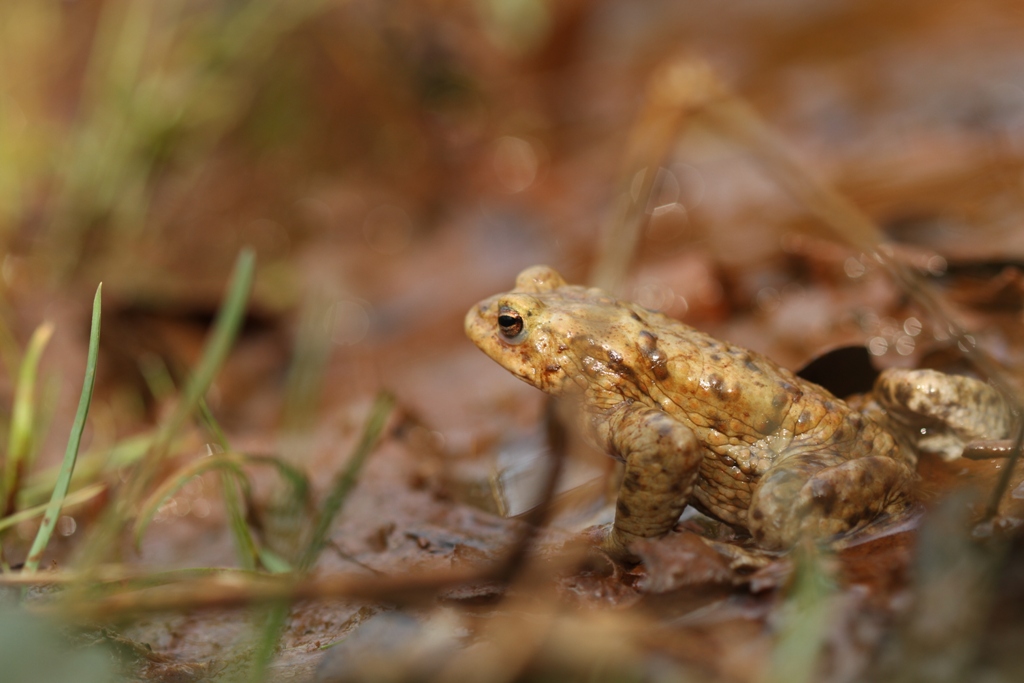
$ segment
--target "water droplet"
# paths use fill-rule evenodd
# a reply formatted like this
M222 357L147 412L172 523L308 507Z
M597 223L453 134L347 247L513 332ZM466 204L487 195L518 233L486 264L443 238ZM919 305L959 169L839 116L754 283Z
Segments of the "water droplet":
M915 350L915 339L908 335L899 335L896 340L895 345L896 351L901 355L910 355Z
M648 213L658 214L660 209L661 214L678 203L680 192L679 182L672 172L664 168L659 168L655 177L648 205Z
M674 291L670 288L666 286L658 284L650 284L640 286L635 289L634 299L640 306L655 311L662 311L672 304L675 297Z
M859 278L866 272L866 268L862 261L858 258L850 255L844 262L844 270L847 276L851 278Z
M191 511L194 516L198 518L205 518L211 513L211 504L205 499L197 499L192 502L191 507Z
M72 517L67 515L63 515L58 518L56 526L57 532L62 536L68 537L74 534L77 528L77 521Z
M948 264L945 258L938 255L934 255L928 259L926 265L927 271L931 274L936 276L944 274L946 272Z
M536 179L539 166L538 156L532 144L521 138L509 136L505 136L498 139L494 147L492 163L499 182L511 193L518 193L530 187Z
M889 343L884 337L876 336L870 339L867 344L868 349L871 354L878 356L884 355L888 350Z
M969 335L965 335L962 339L958 341L958 346L961 351L966 353L973 349L976 345L976 341L973 336Z

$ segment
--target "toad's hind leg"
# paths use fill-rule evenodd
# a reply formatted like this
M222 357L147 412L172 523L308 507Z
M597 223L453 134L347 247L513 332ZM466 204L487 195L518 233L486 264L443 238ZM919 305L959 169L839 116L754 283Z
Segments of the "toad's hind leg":
M952 375L929 369L909 369L891 368L884 371L876 380L873 393L879 403L884 407L889 418L904 427L908 437L919 450L936 453L948 460L959 457L965 445L973 441L1007 439L1011 434L1014 418L1011 406L995 388L984 382L967 376Z
M748 529L759 545L769 549L781 549L791 547L803 538L819 540L864 527L882 512L894 512L906 505L913 473L907 464L885 456L871 456L848 460L830 452L814 452L789 457L765 473L754 492L748 514Z

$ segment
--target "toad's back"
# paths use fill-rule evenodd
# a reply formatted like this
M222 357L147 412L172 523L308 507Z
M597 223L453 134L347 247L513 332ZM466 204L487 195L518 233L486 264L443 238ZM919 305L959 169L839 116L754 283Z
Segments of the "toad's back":
M722 342L663 315L648 313L648 318L657 318L660 336L656 343L666 360L662 366L650 369L652 380L645 391L653 402L699 434L701 440L711 451L734 459L744 472L753 475L762 473L780 458L829 446L850 458L873 454L907 457L882 428L821 387L800 378L760 354Z
M703 511L734 525L746 527L748 511L756 482L770 469L788 459L814 453L828 456L835 462L873 456L896 459L913 468L913 453L902 448L885 429L814 383L807 382L759 354L717 340L661 315L657 348L666 357L663 366L651 369L652 380L645 391L651 402L694 431L705 452L692 495L694 503Z

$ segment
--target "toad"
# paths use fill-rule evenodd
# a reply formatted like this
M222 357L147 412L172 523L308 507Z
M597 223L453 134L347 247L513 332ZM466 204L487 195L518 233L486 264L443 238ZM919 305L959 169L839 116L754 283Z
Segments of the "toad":
M465 332L484 352L517 377L554 396L572 396L579 404L583 433L594 445L625 464L614 521L602 547L618 559L630 559L629 542L670 532L686 505L749 533L762 549L787 549L804 537L821 540L858 531L883 514L894 514L907 506L915 479L916 449L930 445L950 458L969 440L1007 438L1012 413L997 391L978 380L926 370L889 370L881 374L873 394L855 402L859 409L757 353L725 343L666 316L617 299L599 289L568 285L554 269L539 265L521 272L512 291L489 298L472 307L465 319Z

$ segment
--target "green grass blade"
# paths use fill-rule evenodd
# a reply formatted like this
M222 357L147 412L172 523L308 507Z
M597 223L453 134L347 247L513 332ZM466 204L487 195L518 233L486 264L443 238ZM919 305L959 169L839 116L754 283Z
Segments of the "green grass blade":
M54 529L62 506L67 495L77 458L94 388L100 330L102 283L98 286L94 298L90 336L84 382L77 411L68 442L62 466L42 523L33 542L24 566L24 573L33 573L37 569L42 553L46 547Z
M227 355L241 326L252 283L255 265L255 256L252 248L244 248L237 259L225 300L219 312L198 364L188 381L184 392L170 418L160 426L151 449L134 472L123 494L101 521L96 525L87 542L82 544L81 562L87 566L93 566L103 561L114 551L124 529L138 518L136 506L146 497L146 493L158 475L160 465L166 455L175 436L208 390Z
M333 522L355 484L365 462L375 446L394 404L394 398L390 393L380 392L372 406L361 437L345 469L339 474L325 502L312 537L300 560L299 569L305 571L312 567L325 544L327 535ZM288 603L281 603L270 608L253 655L253 665L249 673L249 682L260 683L266 680L267 672L287 623L289 608ZM279 469L284 472L283 462L275 462Z
M280 603L268 608L265 621L252 656L252 665L250 669L248 679L250 683L264 683L267 679L267 672L275 654L282 634L286 628L290 607L287 603Z
M220 470L224 476L225 498L228 505L234 504L243 514L236 519L232 516L231 523L244 525L244 533L234 528L240 551L253 559L253 566L244 566L248 570L254 569L257 558L267 570L277 573L290 569L287 561L268 550L259 547L247 526L241 499L249 496L249 481L243 469L244 465L260 465L274 467L278 472L293 488L293 495L304 498L308 489L308 483L301 471L275 458L267 456L255 456L234 452L229 452L209 456L194 461L181 468L152 493L141 506L134 532L134 542L138 548L142 536L161 506L192 478L213 470ZM228 498L234 497L233 504ZM245 565L245 558L240 558Z
M174 394L176 387L172 376L164 360L155 353L147 352L138 359L137 366L153 398L159 403L165 401Z
M263 455L245 455L246 461L253 464L269 466L275 468L281 478L288 482L292 488L292 494L296 503L305 503L308 497L309 489L309 481L305 473L300 469L278 457Z
M136 549L140 545L141 537L161 506L194 477L212 470L223 470L236 476L241 480L245 479L242 456L236 453L222 453L198 459L187 464L170 476L143 502L136 520L134 538Z
M255 570L259 561L259 549L247 523L245 505L231 473L225 471L220 473L222 493L230 527L235 540L236 550L240 565L246 570ZM222 450L226 452L232 451L230 445L223 431L211 412L204 398L200 398L198 405L199 414L204 424Z
M219 447L225 452L229 452L232 450L224 432L210 410L206 402L205 398L201 398L197 406L200 417L204 425Z
M51 506L47 503L23 509L0 520L0 531L16 526L21 523L43 515ZM94 483L68 494L63 501L61 509L65 509L71 506L86 502L98 496L107 490L107 485L102 483Z
M255 570L259 562L259 552L257 544L252 535L246 520L245 504L237 486L230 473L225 471L220 473L224 502L228 515L230 527L235 540L236 550L241 568L248 570ZM236 476L244 477L244 473Z
M123 467L131 466L144 457L151 447L154 439L152 431L128 437L115 444L81 454L77 459L75 470L72 479L72 489L92 482L106 472L111 472ZM55 485L60 472L60 464L31 473L19 491L18 503L21 507L37 505L48 499Z
M258 549L260 562L265 569L271 573L280 574L289 572L293 570L292 565L285 559L265 546L262 546Z
M294 346L293 358L288 371L284 400L282 428L287 435L309 429L313 423L326 375L326 370L334 344L331 337L331 326L334 309L325 296L318 296L302 310Z
M164 425L158 438L159 447L165 447L171 439L182 427L189 416L207 392L227 356L241 326L248 301L255 267L255 254L251 248L246 248L240 253L224 304L217 316L212 333L198 365L186 384L183 396L171 417Z
M363 434L345 469L338 475L324 504L312 536L299 564L299 570L308 571L314 564L325 544L328 533L335 518L340 511L351 490L355 485L364 463L376 444L394 404L394 398L389 392L381 392L375 400L364 428Z
M308 462L312 455L309 451L313 441L305 437L315 423L316 409L321 397L327 374L326 369L335 345L332 336L334 318L336 314L333 299L322 292L314 294L301 310L284 392L279 441L282 462L297 463ZM315 510L309 505L308 482L302 472L300 482L293 480L293 497L276 510L273 519L274 526L267 529L268 537L273 539L275 546L292 565L297 565L306 551L311 519L315 519Z
M283 514L280 510L276 513L285 515L289 520L292 513L308 509L310 487L308 478L303 471L277 456L255 455L244 455L247 464L272 467L289 488ZM273 573L281 573L293 570L294 553L283 554L271 550L266 545L270 532L264 527L264 544L257 544L259 562L265 569ZM296 540L300 542L294 546L302 549L301 542L300 526L296 525Z
M779 611L778 639L771 657L770 666L765 679L769 683L809 683L819 678L817 674L820 661L826 650L830 624L835 616L835 598L836 587L824 559L816 547L809 544L794 548L792 555L795 567L795 576L786 602Z
M0 517L13 513L17 494L25 463L33 447L33 437L35 422L35 387L40 357L53 333L53 326L49 323L45 323L36 329L31 338L27 350L20 367L11 420L8 449L4 465L2 506L0 506Z

